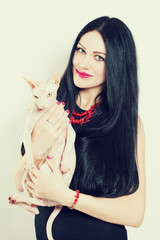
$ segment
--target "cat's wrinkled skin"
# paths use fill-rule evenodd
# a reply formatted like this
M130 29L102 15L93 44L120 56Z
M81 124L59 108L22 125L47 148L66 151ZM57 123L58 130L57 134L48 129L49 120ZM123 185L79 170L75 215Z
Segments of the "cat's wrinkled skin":
M45 161L47 154L51 157L52 162L54 158L54 161L61 171L63 175L64 181L68 187L69 186L74 172L75 171L76 159L74 144L75 138L75 132L70 124L66 129L66 134L58 140L59 146L55 148L53 147L47 150L46 154L40 162L35 162L31 150L31 134L37 121L52 104L56 102L57 92L59 85L59 79L58 75L54 75L51 80L43 82L37 82L29 80L25 78L25 80L30 86L32 90L32 94L33 98L29 109L28 110L24 131L23 137L23 141L25 149L25 155L22 157L26 159L27 164L25 167L25 173L22 179L22 183L25 194L14 194L9 197L9 203L11 204L18 205L35 214L39 214L37 206L56 206L53 212L50 216L47 223L47 234L49 240L53 239L51 230L53 221L60 211L61 211L62 207L56 202L44 199L40 199L30 195L27 189L27 184L24 183L24 180L30 178L27 174L27 169L31 167L32 163L33 163L40 169L44 172L50 174L51 170L48 165Z

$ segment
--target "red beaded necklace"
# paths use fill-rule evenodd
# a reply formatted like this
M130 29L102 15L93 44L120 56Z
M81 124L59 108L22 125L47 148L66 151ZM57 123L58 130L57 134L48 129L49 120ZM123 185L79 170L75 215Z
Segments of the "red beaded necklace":
M82 126L82 124L84 124L90 121L92 117L96 111L96 107L98 107L99 103L100 102L96 103L97 104L91 106L89 110L87 110L84 112L79 113L75 112L75 111L74 109L70 117L71 118L69 118L72 124L77 124ZM80 119L75 119L75 117L73 116L80 117Z

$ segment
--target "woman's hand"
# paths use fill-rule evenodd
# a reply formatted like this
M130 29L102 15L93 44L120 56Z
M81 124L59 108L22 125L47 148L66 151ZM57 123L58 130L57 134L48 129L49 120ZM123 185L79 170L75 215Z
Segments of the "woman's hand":
M29 172L29 176L30 176L32 181L27 180L26 182L28 185L28 191L32 194L38 198L46 199L55 201L63 205L69 205L72 203L73 199L73 195L72 193L69 197L69 194L72 190L69 189L66 185L64 181L61 173L54 162L53 159L47 159L46 161L52 172L50 173L44 173L40 170L34 165L32 167ZM71 195L71 201L70 199L68 204L68 197L70 198Z
M69 117L68 119L69 110L64 111L64 107L65 103L62 103L58 102L54 104L53 104L42 116L37 122L32 133L32 152L35 159L36 160L41 160L46 151L56 143L58 139L64 136L65 136L65 131L67 126L68 128L69 124Z

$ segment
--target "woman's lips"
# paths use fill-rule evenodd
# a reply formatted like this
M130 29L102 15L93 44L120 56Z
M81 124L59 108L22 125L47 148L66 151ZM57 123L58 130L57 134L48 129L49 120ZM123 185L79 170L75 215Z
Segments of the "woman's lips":
M84 72L81 72L76 69L77 74L82 78L86 78L93 77L93 76Z

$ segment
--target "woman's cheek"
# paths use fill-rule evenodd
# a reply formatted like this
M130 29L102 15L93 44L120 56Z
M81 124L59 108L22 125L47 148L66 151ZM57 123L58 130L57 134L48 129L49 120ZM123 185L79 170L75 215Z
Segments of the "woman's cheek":
M75 66L78 62L78 57L76 52L73 57L73 66Z

